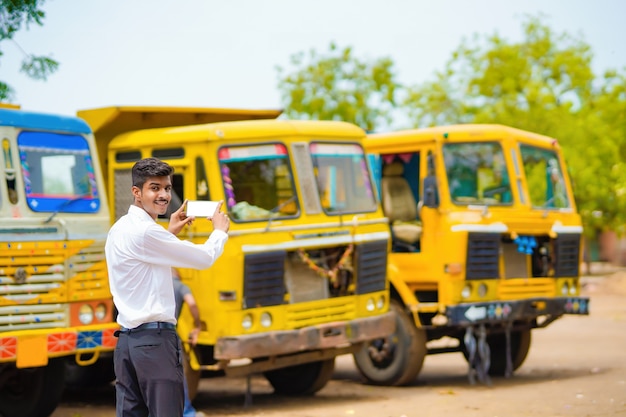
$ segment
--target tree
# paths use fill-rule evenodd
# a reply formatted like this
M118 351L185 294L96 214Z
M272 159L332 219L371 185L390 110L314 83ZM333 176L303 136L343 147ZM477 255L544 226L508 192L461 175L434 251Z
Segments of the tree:
M585 179L582 183L586 187L579 192L587 197L581 203L581 212L590 214L589 223L600 229L611 229L625 236L626 214L626 74L611 70L606 72L598 92L592 96L582 118L584 122L583 133L587 139L584 147L571 152L570 158L575 161Z
M15 34L21 29L23 25L28 29L30 24L43 25L43 20L46 14L40 9L45 0L0 0L0 43L3 41L12 41ZM58 68L59 63L47 56L36 56L28 54L16 43L18 47L25 56L22 61L20 71L24 73L30 78L38 80L44 80ZM12 99L14 92L10 85L0 79L0 101L7 101ZM0 58L3 54L0 49Z
M369 131L383 125L391 123L393 110L396 104L396 93L400 85L396 82L392 59L382 58L370 62L361 60L354 56L350 47L341 49L332 42L326 54L319 54L312 49L307 56L302 52L291 56L292 72L287 72L284 68L278 67L279 81L278 86L281 93L286 116L297 119L341 120L351 122Z
M557 35L538 17L529 16L523 23L524 40L516 43L509 42L496 34L485 37L475 36L469 41L464 41L434 80L409 88L404 106L415 127L461 123L498 123L547 135L558 139L569 165L570 175L573 179L577 204L588 233L592 234L599 229L618 230L626 221L626 167L624 162L626 155L626 78L616 71L609 71L602 77L596 77L591 69L592 51L587 43L566 33Z

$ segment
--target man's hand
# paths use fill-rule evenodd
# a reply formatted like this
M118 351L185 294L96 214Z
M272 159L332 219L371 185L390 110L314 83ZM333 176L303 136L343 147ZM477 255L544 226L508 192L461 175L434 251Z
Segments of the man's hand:
M227 214L220 211L223 201L219 201L218 205L214 214L211 219L214 229L220 230L226 233L229 229L230 225L230 221Z
M176 236L182 230L184 226L192 224L194 217L188 217L184 210L185 206L186 208L187 198L183 203L179 209L172 213L169 223L168 227L168 231Z
M198 337L200 332L200 328L199 327L195 327L197 328L192 329L188 336L188 343L192 346L196 346L198 341Z

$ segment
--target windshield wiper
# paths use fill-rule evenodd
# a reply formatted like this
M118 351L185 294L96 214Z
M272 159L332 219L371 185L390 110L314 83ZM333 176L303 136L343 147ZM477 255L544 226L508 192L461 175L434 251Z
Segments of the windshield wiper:
M294 195L269 211L268 223L267 224L265 231L268 231L271 225L272 220L275 218L280 210L287 205L295 201L297 197L294 193Z
M493 198L495 195L504 193L510 191L510 187L507 185L501 185L491 188L489 188L483 191L483 197L488 198Z
M45 224L51 222L54 217L63 209L67 207L77 201L79 201L91 196L91 194L84 194L75 197L71 199L64 202L56 208L56 210L42 223Z

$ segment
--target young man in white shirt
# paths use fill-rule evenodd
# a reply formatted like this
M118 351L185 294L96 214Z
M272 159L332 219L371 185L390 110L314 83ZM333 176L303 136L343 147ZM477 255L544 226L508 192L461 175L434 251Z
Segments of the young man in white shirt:
M184 401L182 347L176 332L175 302L171 267L204 269L209 268L221 255L228 237L230 223L226 214L220 212L221 203L211 219L214 230L204 244L196 244L178 239L176 235L195 218L186 216L183 205L171 215L167 230L155 222L157 217L166 213L172 197L172 166L155 158L139 160L132 168L132 193L135 199L127 214L121 217L110 229L105 248L110 287L114 303L118 311L117 321L121 327L114 355L114 365L116 377L116 417L182 417Z

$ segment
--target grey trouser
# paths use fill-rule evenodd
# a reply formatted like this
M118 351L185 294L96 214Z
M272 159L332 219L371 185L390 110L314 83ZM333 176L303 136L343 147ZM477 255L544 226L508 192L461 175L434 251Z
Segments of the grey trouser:
M120 333L118 339L114 354L114 367L116 378L116 417L179 417L183 416L184 396L182 354L182 346L176 331L172 329L143 329Z

